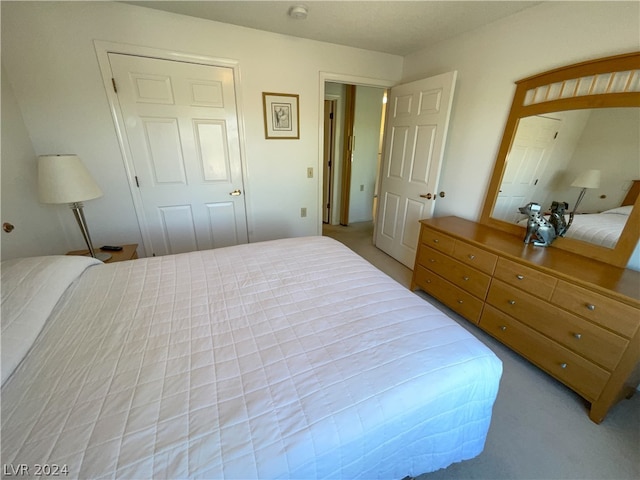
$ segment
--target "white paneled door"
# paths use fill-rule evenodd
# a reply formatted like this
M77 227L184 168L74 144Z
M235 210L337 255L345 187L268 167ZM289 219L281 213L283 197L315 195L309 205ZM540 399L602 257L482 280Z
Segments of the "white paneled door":
M520 120L517 129L510 151L507 157L505 171L492 216L505 221L514 223L524 217L517 208L523 206L537 197L540 177L544 173L563 122L559 119L541 116L531 116ZM541 183L546 185L549 179ZM551 205L543 205L543 208L547 208Z
M140 219L147 234L147 254L162 255L234 245L248 242L244 191L242 174L233 69L228 68L110 53L109 59L125 132L143 211Z
M457 71L393 87L389 95L384 155L381 176L380 202L376 232L376 246L407 266L413 268L419 236L419 220L432 216L438 194L437 190L444 150Z

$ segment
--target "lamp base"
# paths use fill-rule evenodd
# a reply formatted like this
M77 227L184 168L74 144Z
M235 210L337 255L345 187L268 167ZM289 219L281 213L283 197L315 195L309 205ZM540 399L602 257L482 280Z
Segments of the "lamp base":
M96 252L95 254L95 258L103 262L104 262L112 258L112 255L108 253Z

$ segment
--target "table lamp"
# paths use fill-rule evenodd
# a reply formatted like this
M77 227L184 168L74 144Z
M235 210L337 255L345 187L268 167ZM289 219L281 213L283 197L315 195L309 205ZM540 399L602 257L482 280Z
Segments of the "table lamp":
M86 243L91 256L102 261L110 259L111 255L107 253L96 253L91 240L83 211L83 202L89 200L101 197L103 193L77 155L44 155L38 157L38 189L40 202L47 204L68 204L72 210Z
M580 192L570 216L567 228L571 225L575 214L579 205L584 197L587 189L599 188L600 184L600 180L601 174L600 170L593 169L584 171L578 175L571 185L573 187L577 187L582 188Z

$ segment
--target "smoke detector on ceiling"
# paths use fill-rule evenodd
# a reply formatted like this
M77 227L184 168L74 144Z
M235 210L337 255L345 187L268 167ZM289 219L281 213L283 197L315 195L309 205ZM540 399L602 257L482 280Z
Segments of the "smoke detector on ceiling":
M298 20L302 20L307 18L308 12L308 8L304 5L296 5L294 6L293 6L289 9L288 14L291 18Z

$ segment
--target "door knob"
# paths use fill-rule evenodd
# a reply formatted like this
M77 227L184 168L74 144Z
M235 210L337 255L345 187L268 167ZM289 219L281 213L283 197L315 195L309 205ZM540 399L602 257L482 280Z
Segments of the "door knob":
M238 196L242 194L241 190L237 189L231 192L230 193L231 196Z
M430 193L426 193L428 194L422 194L418 195L422 198L425 198L430 200L432 198L432 194Z

